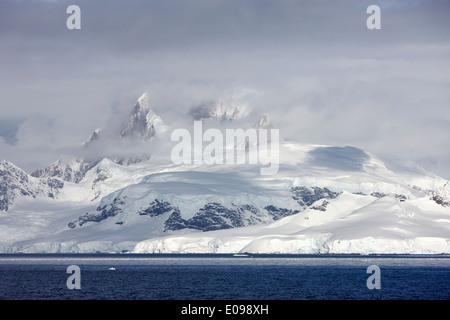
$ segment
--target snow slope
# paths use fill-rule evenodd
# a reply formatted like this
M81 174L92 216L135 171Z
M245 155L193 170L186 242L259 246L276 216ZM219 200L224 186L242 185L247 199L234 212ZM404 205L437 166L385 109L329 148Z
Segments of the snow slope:
M260 175L261 164L175 165L170 158L172 145L166 141L169 127L153 112L145 94L138 99L124 128L111 134L115 145L125 149L121 158L98 155L94 160L66 157L30 175L7 161L0 162L0 252L199 252L320 253L450 253L450 182L435 175L414 164L384 161L358 148L347 146L306 145L291 141L280 141L278 172L274 175ZM250 110L245 106L216 102L191 109L192 120L205 119L210 127L240 127L243 123L255 123L247 118ZM83 147L95 152L108 137L98 130ZM135 143L145 151L151 151L151 155L137 158L127 153L126 145ZM256 123L257 128L271 127L270 121L264 115Z
M0 213L0 249L4 252L192 252L229 253L248 252L271 253L450 253L450 212L448 202L448 181L430 174L416 171L414 180L418 185L409 185L403 176L390 170L378 159L356 148L303 145L292 142L285 142L280 145L282 157L278 174L273 176L261 176L257 165L174 165L157 158L124 167L108 159L101 160L78 184L67 182L58 199L35 200L22 198L7 214ZM408 170L408 180L413 175ZM439 186L432 191L429 186Z
M4 160L0 162L0 211L7 211L14 203L16 199L25 198L47 198L45 197L53 198L57 197L65 184L61 180L54 178L47 178L41 179L30 176L24 171L10 162Z
M178 236L172 236L146 240L137 244L133 252L170 253L191 253L195 252L212 253L288 253L295 254L340 253L355 253L366 254L379 253L392 254L396 253L429 254L450 253L450 216L448 211L437 204L430 202L427 198L417 199L409 203L401 201L392 196L378 198L370 196L350 194L345 192L336 199L330 200L325 212L311 208L267 225L241 228L230 231L224 230Z

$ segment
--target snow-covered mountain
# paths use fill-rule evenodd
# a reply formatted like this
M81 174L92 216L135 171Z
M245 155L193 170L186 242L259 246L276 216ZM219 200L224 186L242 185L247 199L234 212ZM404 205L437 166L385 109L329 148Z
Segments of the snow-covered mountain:
M151 105L147 93L143 93L137 100L130 113L126 122L124 122L121 128L115 128L108 130L104 130L100 128L95 129L87 141L83 143L83 147L87 148L101 140L107 138L112 139L119 143L120 140L125 139L128 143L132 140L136 140L142 142L148 142L158 134L166 130L166 126L160 116L156 114ZM105 135L110 135L107 137L103 136Z
M78 158L70 157L62 157L62 158L43 169L39 169L30 174L34 177L39 178L59 178L65 181L79 183L84 177L87 171L93 168L99 161L86 161L82 159Z
M37 198L55 198L61 191L65 183L59 179L50 177L43 178L41 179L30 176L23 170L8 161L4 160L0 162L0 211L7 211L11 205L13 205L16 199L23 197L36 199Z
M87 172L95 167L102 159L107 158L121 165L128 165L148 160L151 157L145 152L140 152L137 154L127 153L127 149L130 145L144 143L150 141L157 134L165 131L166 127L163 121L154 111L151 107L145 92L136 102L129 116L128 121L122 129L114 130L103 130L99 128L95 129L87 141L82 143L83 153L95 154L94 158L91 156L89 160L80 157L72 156L64 156L55 162L43 169L39 169L30 174L34 177L41 178L57 177L65 181L78 183L83 180ZM107 138L109 144L115 144L120 148L126 149L123 153L111 153L103 148L99 150L98 147Z
M190 110L190 114L194 120L212 119L222 121L220 122L238 120L246 117L251 112L251 108L244 104L228 103L221 100L212 101L198 105Z
M291 141L281 141L279 148L279 169L276 175L261 176L259 165L247 164L209 165L205 164L175 165L170 159L170 142L163 148L153 148L152 144L170 127L150 108L147 97L143 94L134 106L126 126L114 135L115 142L125 145L131 141L143 143L154 152L147 158L123 162L119 158L99 156L96 160L64 157L48 167L30 175L6 161L0 163L0 252L195 252L334 253L450 253L450 182L415 166L386 163L361 149L345 146L304 145ZM212 104L190 112L192 121L204 118L222 124L225 118L238 126L241 119L254 124L254 128L267 128L271 125L266 115L249 121L249 114L218 104ZM82 148L92 148L106 137L98 129Z
M433 191L432 192L432 199L437 203L445 207L450 207L450 184L448 181L445 185Z
M144 93L137 101L134 107L127 125L120 133L120 138L136 138L144 141L148 141L164 128L164 124L162 120L151 108L148 99L147 93Z
M222 230L205 233L195 233L149 239L136 244L134 252L169 253L177 252L188 253L196 252L209 253L287 253L306 254L329 253L350 253L371 254L375 253L396 254L403 253L430 254L449 253L449 217L448 210L430 201L426 197L402 202L392 196L376 197L343 192L339 197L331 200L321 201L298 214L291 215L272 223L260 226L253 226L224 231Z

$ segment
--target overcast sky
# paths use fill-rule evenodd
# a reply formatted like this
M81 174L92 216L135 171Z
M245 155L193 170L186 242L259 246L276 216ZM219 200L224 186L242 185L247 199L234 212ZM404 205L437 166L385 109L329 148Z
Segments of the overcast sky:
M250 0L68 1L26 1L0 0L0 158L11 161L27 170L37 169L57 160L60 155L86 140L94 129L107 126L117 115L129 111L138 97L146 90L156 111L169 123L177 117L182 117L194 106L212 99L244 102L250 105L255 113L266 113L284 138L308 143L358 147L379 155L419 161L450 180L450 18L450 2L445 0L351 1ZM370 30L366 27L367 7L373 3L381 7L381 30ZM81 30L68 30L66 7L76 3L81 9Z

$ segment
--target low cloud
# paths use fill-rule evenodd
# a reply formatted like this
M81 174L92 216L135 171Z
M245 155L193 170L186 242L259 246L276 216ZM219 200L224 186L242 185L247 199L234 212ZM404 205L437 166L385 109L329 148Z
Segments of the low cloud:
M0 13L0 84L0 135L3 140L0 146L0 156L27 168L47 165L50 159L57 160L61 152L76 150L96 128L119 128L125 120L137 98L147 90L152 106L165 122L175 127L185 126L189 111L205 102L217 100L231 101L248 105L253 115L267 114L275 127L280 129L281 138L316 144L353 146L377 154L384 154L413 160L428 157L442 157L449 149L450 94L447 89L450 85L450 40L445 32L450 24L447 14L449 6L447 1L380 2L383 29L370 31L366 27L368 1L231 1L78 1L82 17L82 30L67 30L66 25L68 1L21 1L5 0Z

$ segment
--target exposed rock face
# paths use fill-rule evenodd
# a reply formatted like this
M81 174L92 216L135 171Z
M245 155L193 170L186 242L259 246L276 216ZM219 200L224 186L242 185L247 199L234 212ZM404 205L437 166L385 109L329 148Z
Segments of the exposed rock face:
M51 177L36 178L29 175L24 171L11 163L3 160L0 164L0 211L8 211L8 210L18 197L30 197L34 198L39 197L46 197L55 198L64 186L64 182L59 179Z
M165 231L169 230L194 229L203 231L207 231L240 227L262 223L272 222L286 216L300 212L297 210L293 210L272 206L268 206L264 208L258 208L252 205L234 205L230 208L218 203L208 203L204 206L190 219L182 219L179 208L159 199L155 199L154 201L150 202L148 207L139 209L134 213L143 216L156 217L166 214L167 216L164 226ZM109 218L114 217L121 213L127 200L126 196L116 198L109 204L97 207L96 212L84 214L76 220L69 223L68 225L71 229L89 222L100 222Z
M445 185L435 191L432 192L432 199L437 203L445 207L450 206L450 183L447 182Z
M30 174L34 177L39 178L59 178L65 181L70 182L79 183L85 176L88 171L97 165L99 161L86 161L82 159L72 159L67 158L63 159L60 159L52 164L43 169L39 169Z
M157 131L159 125L162 125L162 120L150 107L148 100L147 94L143 94L138 100L132 111L128 124L120 133L120 138L127 138L138 139L142 141L149 141L156 135Z
M333 199L337 197L340 193L333 192L326 188L314 187L293 187L292 189L293 199L297 201L301 206L310 206L315 202L322 199Z

